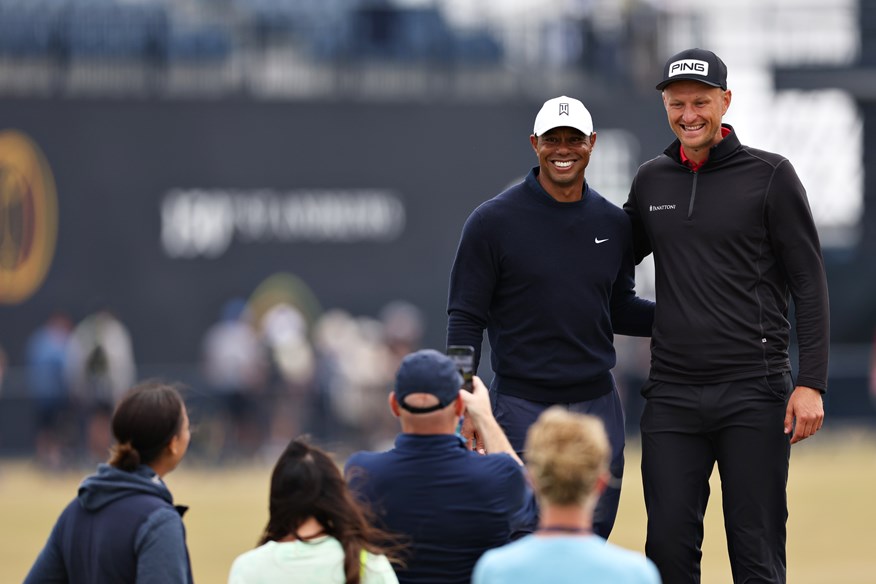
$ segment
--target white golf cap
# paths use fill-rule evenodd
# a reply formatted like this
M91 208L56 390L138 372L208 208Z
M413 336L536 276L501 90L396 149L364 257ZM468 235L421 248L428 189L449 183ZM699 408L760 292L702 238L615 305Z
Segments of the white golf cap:
M533 130L534 136L540 136L551 129L559 127L572 127L587 135L593 134L593 124L591 115L581 101L565 96L561 96L546 101L536 116Z

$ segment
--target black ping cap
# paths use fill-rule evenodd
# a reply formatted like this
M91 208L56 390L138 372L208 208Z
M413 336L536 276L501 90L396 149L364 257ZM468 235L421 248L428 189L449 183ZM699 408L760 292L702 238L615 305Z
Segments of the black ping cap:
M723 61L714 53L704 49L694 48L679 52L668 59L663 69L663 80L656 86L656 90L663 90L667 85L680 80L692 80L723 89L727 90L727 68Z

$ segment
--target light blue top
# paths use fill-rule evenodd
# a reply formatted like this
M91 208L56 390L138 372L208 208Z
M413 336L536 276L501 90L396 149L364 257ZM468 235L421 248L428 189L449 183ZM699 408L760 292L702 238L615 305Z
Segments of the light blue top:
M488 551L478 560L473 575L472 584L513 584L517 583L536 584L578 584L585 581L591 584L660 584L660 576L654 564L643 555L614 545L595 535L581 536L549 536L529 535L505 546Z
M231 566L228 584L286 584L293 581L297 584L342 584L346 581L343 573L344 552L340 542L331 535L306 542L299 541L285 542L268 542L237 557ZM382 555L374 555L366 552L361 581L362 584L398 584L397 578L388 559Z

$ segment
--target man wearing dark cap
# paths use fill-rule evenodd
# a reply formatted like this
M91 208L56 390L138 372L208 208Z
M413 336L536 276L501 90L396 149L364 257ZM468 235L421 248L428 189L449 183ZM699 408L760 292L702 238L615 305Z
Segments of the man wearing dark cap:
M512 537L533 530L537 523L533 494L526 483L521 464L491 412L487 390L476 376L473 381L474 392L462 390L463 381L453 360L438 351L425 349L406 356L401 363L389 401L390 410L400 421L402 431L391 450L379 453L359 452L348 458L345 470L351 489L372 508L383 528L406 537L411 546L404 567L396 569L400 584L469 584L474 564L485 551L506 544ZM464 411L478 430L487 456L467 450L456 431Z
M823 423L822 395L827 387L829 328L828 293L820 246L805 191L789 161L780 155L742 145L733 128L721 122L731 103L726 64L711 51L690 48L668 59L659 84L668 121L678 139L659 156L640 166L624 208L632 219L637 262L650 253L655 255L657 297L650 376L642 391L647 401L641 420L643 481L648 520L646 553L658 565L664 584L699 583L703 519L709 494L709 478L717 461L721 479L725 523L733 580L737 583L784 583L786 579L786 489L791 445L816 433ZM800 364L795 382L790 374L788 305L794 300Z
M597 136L590 113L581 101L565 95L545 101L537 114L529 140L538 163L522 181L477 207L465 222L450 276L447 345L471 345L477 350L476 371L485 328L489 338L494 376L490 389L493 412L515 449L524 456L525 433L543 411L553 405L600 417L607 431L612 449L609 483L599 500L594 516L594 532L607 539L615 522L624 467L625 426L622 405L611 370L617 365L613 335L650 336L654 304L635 295L635 268L629 221L621 209L601 196L585 178L585 172L595 148Z

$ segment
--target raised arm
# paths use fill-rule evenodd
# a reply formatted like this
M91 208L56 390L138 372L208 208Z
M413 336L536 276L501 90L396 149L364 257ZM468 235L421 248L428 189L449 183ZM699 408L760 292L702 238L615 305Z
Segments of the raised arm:
M474 392L469 392L461 389L460 394L466 407L465 416L471 420L479 436L479 445L483 446L486 454L507 453L522 466L522 462L514 450L492 413L489 397L489 393L479 377L475 376L473 380Z

